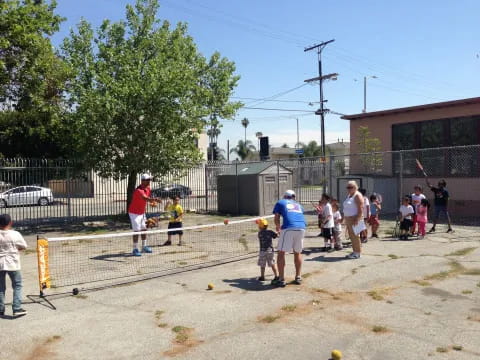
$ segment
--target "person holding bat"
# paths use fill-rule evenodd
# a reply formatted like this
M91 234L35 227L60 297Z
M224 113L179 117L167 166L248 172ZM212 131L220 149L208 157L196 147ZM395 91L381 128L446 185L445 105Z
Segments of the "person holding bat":
M141 174L141 183L135 190L132 196L132 199L128 209L128 212L131 223L132 229L135 232L141 232L147 230L146 223L146 207L147 203L154 204L161 201L161 199L151 197L150 183L152 179L152 176L148 174ZM146 253L152 253L152 249L147 246L147 234L141 234L142 244L142 252L138 248L138 235L133 235L133 247L132 256L142 256L141 252Z
M434 194L434 214L433 225L429 232L430 233L435 232L437 223L440 215L444 214L448 222L448 226L447 233L452 232L451 221L450 216L448 210L449 197L449 193L446 188L446 181L442 179L438 183L437 187L432 186L426 176L426 181L427 185L431 190Z

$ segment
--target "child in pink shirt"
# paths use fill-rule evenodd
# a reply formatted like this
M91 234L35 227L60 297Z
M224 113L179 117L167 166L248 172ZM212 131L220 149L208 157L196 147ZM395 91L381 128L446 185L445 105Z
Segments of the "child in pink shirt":
M423 238L424 237L426 232L425 230L426 224L428 221L428 214L429 204L428 199L424 198L422 198L420 204L417 208L416 216L416 220L418 224L419 230L418 229L419 237L419 238Z

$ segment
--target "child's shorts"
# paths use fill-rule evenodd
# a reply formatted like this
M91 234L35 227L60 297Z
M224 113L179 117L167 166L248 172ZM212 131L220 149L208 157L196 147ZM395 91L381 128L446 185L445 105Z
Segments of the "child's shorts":
M412 220L408 219L403 219L400 224L400 229L403 230L409 230L413 224Z
M368 219L368 224L372 226L375 225L380 225L379 220L377 215L371 215Z
M323 236L325 240L331 240L333 235L333 229L331 228L322 228L322 238Z
M258 266L262 267L266 267L267 265L270 267L274 265L275 265L275 258L273 250L268 250L266 251L260 251L259 253L258 262Z

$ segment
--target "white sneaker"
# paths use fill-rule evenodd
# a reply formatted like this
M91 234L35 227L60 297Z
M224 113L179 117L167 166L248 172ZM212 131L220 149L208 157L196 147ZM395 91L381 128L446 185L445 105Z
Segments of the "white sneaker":
M360 258L360 254L355 252L353 252L345 257L348 259L358 259Z

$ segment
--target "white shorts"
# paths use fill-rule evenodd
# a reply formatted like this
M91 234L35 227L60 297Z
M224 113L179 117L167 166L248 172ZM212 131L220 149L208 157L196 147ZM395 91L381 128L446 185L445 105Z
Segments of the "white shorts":
M278 243L278 251L289 252L293 251L297 253L301 253L303 249L303 242L305 231L304 229L286 229L281 231Z
M137 214L129 213L130 220L133 232L134 231L142 231L147 230L146 225L146 218L145 214Z

